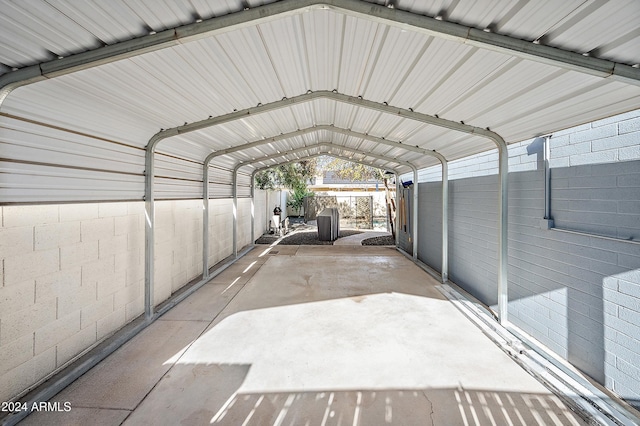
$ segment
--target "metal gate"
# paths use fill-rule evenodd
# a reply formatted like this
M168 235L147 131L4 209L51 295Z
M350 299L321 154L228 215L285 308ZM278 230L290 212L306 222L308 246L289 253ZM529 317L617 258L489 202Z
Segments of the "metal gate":
M356 196L355 199L355 224L357 229L373 229L373 197L369 196Z
M373 219L374 215L373 208L373 196L314 196L305 198L304 206L305 212L305 221L316 220L317 215L325 208L338 208L340 216L340 228L373 229Z

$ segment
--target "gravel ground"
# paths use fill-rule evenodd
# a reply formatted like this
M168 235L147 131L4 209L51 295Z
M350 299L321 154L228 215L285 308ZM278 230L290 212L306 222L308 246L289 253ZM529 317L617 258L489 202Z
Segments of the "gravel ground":
M394 246L395 244L395 239L390 235L386 236L381 236L369 238L362 241L362 245L373 246L380 246L389 245Z
M314 227L310 227L311 229L301 229L289 234L279 242L279 245L333 245L333 241L319 241L316 228ZM254 242L257 244L273 244L278 238L278 236L268 235L263 235ZM362 233L362 231L352 230L341 230L340 233L339 238Z

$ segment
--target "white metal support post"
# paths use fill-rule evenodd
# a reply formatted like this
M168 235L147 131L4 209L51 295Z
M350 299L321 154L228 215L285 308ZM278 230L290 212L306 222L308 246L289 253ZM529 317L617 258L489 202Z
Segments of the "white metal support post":
M550 159L550 148L551 136L549 135L544 137L544 164L545 186L545 208L544 219L551 220L550 202L551 192L550 194L551 186L551 182L550 167L549 163Z
M412 217L413 239L413 257L414 261L418 259L418 226L419 222L418 217L418 203L419 199L418 192L418 173L417 168L413 167L413 208Z
M157 138L152 138L147 145L145 155L145 283L144 294L145 318L147 321L151 320L154 314L154 277L155 259L154 255L155 241L155 207L154 192L155 164L154 160L156 147L161 139Z
M149 321L153 316L153 290L154 268L154 246L155 242L154 238L155 224L155 208L153 195L154 193L154 176L152 171L154 166L154 151L147 148L145 163L145 282L144 295L145 317Z
M399 229L400 231L399 222L400 197L400 176L397 172L395 175L396 189L396 228L395 243L396 247L399 247Z
M442 283L446 283L448 280L448 162L443 158L441 159L442 173L442 252L441 279Z
M233 210L233 253L234 257L237 257L238 253L237 228L238 226L238 214L237 183L237 175L238 169L237 165L233 172L232 181Z
M256 173L255 169L251 176L250 188L251 204L251 244L255 244L255 177Z
M498 144L499 158L499 194L498 217L498 227L499 231L498 240L498 308L499 322L504 326L508 321L508 149L506 143L500 137L500 140L493 139Z
M202 273L203 279L209 278L209 267L208 263L210 246L209 237L209 213L210 209L209 192L209 165L205 163L203 166L203 269Z

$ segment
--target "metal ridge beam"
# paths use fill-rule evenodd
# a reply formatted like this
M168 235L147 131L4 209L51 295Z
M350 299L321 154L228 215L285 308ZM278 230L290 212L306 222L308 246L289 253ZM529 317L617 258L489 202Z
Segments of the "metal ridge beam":
M515 38L429 17L411 12L357 0L282 0L276 2L182 26L141 37L90 50L23 68L0 77L0 108L8 95L16 88L33 83L124 59L229 31L259 24L312 9L333 9L349 15L438 37L444 37L475 46L604 78L612 77L628 84L640 85L640 70L631 66Z

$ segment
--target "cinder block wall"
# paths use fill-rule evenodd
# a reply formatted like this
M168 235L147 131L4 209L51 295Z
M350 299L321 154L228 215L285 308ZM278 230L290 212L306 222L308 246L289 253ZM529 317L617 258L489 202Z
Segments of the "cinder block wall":
M5 401L42 379L140 314L143 308L144 264L144 203L118 203L17 206L1 206L2 226L0 230L0 253L3 269L0 293L0 400Z
M551 140L552 189L551 214L559 228L550 230L541 229L540 222L544 215L543 140L535 139L510 146L509 207L509 319L558 354L636 406L640 400L640 256L637 233L640 227L640 110L554 134ZM497 289L497 152L492 152L450 164L450 191L449 236L450 278L486 304L495 306ZM421 217L419 258L439 271L441 260L441 202L440 167L421 171L420 195Z
M156 214L154 292L154 301L156 305L169 298L172 293L194 278L202 274L202 259L203 205L202 200L174 200L156 202Z
M7 401L58 370L144 312L144 202L116 202L51 205L0 206L0 257L2 264L2 279L0 289L0 400ZM156 259L154 301L158 304L170 297L172 293L202 274L202 200L197 200L156 201ZM232 199L210 200L210 267L232 254ZM239 199L239 249L250 243L250 199ZM266 199L265 191L256 191L256 200ZM256 220L257 229L265 226L263 220Z

